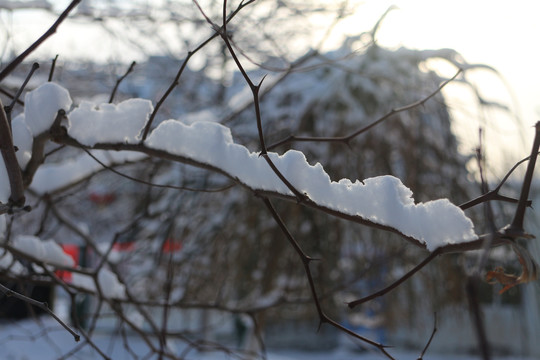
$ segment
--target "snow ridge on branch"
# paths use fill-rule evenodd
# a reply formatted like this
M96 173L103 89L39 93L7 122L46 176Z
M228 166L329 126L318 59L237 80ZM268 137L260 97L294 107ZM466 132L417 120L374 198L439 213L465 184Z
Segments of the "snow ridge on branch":
M412 191L402 184L400 180L393 176L381 176L353 182L348 179L342 179L338 182L332 181L320 163L311 166L303 153L295 150L290 150L281 155L268 153L280 171L292 184L295 188L306 195L318 205L354 216L359 216L374 223L391 227L405 235L416 239L432 251L441 246L475 240L479 237L475 234L472 221L466 217L462 210L446 199L441 199L415 205ZM229 128L217 123L202 121L187 125L175 120L169 120L160 124L144 143L147 147L160 150L218 168L254 191L268 191L290 196L294 196L260 156L241 145L234 142Z
M69 136L85 147L104 148L103 144L117 144L116 149L130 149L142 152L156 150L188 160L192 164L214 168L255 192L268 192L287 197L294 197L290 189L279 179L259 153L251 152L243 145L235 143L229 128L216 122L200 121L187 125L177 120L167 120L158 125L143 143L139 138L153 108L149 100L131 99L116 105L106 104L95 106L85 103L68 113L66 126ZM309 164L304 154L295 150L289 150L283 154L271 153L267 154L280 171L294 187L317 205L340 213L359 217L369 222L391 228L411 239L415 240L431 251L443 246L473 241L478 239L472 222L461 209L446 199L442 199L415 204L412 192L398 178L391 176L382 176L366 179L362 181L345 179L333 182L320 163ZM70 179L79 179L82 171L86 177L89 172L98 171L99 166L74 166L72 159L70 164L44 164L37 172L31 187L42 194L67 185ZM38 88L27 99L25 113L35 112L40 103L70 103L55 98L61 95L65 100L65 91L43 91ZM112 163L139 160L137 156L121 156L124 152L107 151L103 156L109 156ZM41 129L52 126L53 118L48 116L42 120L48 123L35 125ZM53 168L54 176L50 176Z

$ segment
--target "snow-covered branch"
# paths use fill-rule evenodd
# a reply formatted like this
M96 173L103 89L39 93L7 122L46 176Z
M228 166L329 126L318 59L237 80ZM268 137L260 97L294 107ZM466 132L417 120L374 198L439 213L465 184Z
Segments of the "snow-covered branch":
M152 110L151 103L142 99L131 99L116 105L83 103L67 114L67 120L60 124L68 130L63 136L61 129L52 129L54 140L59 143L92 149L115 150L99 155L109 164L138 160L146 155L174 160L218 172L237 182L255 193L269 195L294 200L295 196L287 186L281 181L258 153L251 152L243 145L235 143L228 128L216 122L202 121L187 125L178 120L167 120L158 125L142 143L140 135ZM320 163L311 165L300 151L290 150L282 154L272 153L268 154L281 173L301 192L307 196L306 205L371 226L395 232L431 251L444 246L474 241L478 239L472 222L461 209L446 199L435 200L424 203L415 203L412 192L393 176L383 176L362 180L342 179L338 181L332 181ZM50 193L76 182L101 169L100 165L85 155L81 155L82 161L75 159L59 164L52 163L43 165L37 170L30 188L41 194ZM66 91L51 91L59 86L49 83L32 92L26 97L25 117L31 132L40 134L53 125L55 112L61 108L69 108L70 101L58 99L66 99ZM45 103L51 115L37 117L33 115L43 111ZM20 141L19 147L22 155L30 150ZM9 195L5 190L1 197L5 200ZM15 139L24 137L18 134Z

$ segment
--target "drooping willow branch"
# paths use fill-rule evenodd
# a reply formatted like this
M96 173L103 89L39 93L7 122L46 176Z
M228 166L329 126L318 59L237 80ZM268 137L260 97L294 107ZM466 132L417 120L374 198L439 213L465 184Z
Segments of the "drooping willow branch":
M349 144L351 140L359 135L364 133L396 114L416 108L422 105L442 91L445 86L457 78L463 71L462 69L458 69L455 75L451 78L445 81L434 91L422 99L401 107L393 109L378 119L367 125L355 131L348 135L336 137L312 137L291 135L284 139L273 144L268 147L269 150L288 143L295 142L340 142L345 144Z
M12 290L8 288L1 284L0 285L0 290L7 296L16 298L40 309L48 313L52 317L65 329L72 335L77 343L80 339L80 335L78 334L72 329L64 322L51 310L46 302L41 302L28 297Z
M10 206L22 207L25 203L25 199L23 181L21 172L15 153L15 148L13 142L11 128L2 103L0 99L0 148L4 162L6 168L11 190L10 201Z

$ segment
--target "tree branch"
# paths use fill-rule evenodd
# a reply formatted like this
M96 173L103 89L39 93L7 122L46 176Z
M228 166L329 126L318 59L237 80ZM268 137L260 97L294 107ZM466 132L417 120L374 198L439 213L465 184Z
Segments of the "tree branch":
M15 149L13 143L11 127L8 120L2 103L0 99L0 148L9 180L11 191L11 195L9 199L10 206L23 207L25 203L24 189L21 172L15 153Z
M44 302L40 302L28 297L14 291L8 288L1 284L0 285L0 290L7 296L11 296L18 299L23 301L31 305L35 306L48 313L52 317L65 329L74 337L74 340L78 342L80 339L80 335L78 334L65 323L50 309L49 310L48 304Z
M368 125L357 130L348 135L336 137L308 137L291 135L286 138L271 145L267 148L270 150L287 143L296 142L341 142L347 144L349 144L352 139L376 126L394 115L401 112L407 111L422 105L437 94L441 92L444 87L452 81L456 79L458 75L462 73L463 69L459 69L453 77L445 81L433 92L424 98L410 104L394 109Z
M530 158L525 176L521 190L520 198L518 204L513 220L509 228L506 229L506 233L520 236L524 234L523 223L527 204L527 200L533 177L537 156L540 146L540 122L537 122L535 126L535 137L531 152Z

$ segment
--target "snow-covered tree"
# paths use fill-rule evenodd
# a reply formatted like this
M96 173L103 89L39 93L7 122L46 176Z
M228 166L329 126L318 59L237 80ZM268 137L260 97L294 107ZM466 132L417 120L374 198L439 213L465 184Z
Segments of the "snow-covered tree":
M260 341L266 314L310 317L360 340L392 359L385 345L355 333L343 325L346 300L352 308L391 290L433 260L444 255L428 283L466 282L467 275L448 254L511 244L523 268L522 276L513 277L500 269L487 273L508 288L536 278L536 264L516 239L528 237L522 225L535 156L531 158L519 202L487 190L471 204L478 186L465 169L469 159L459 153L441 88L475 68L461 61L454 51L387 50L369 42L361 55L353 52L362 38L349 39L340 49L326 54L312 49L294 60L268 55L267 43L260 44L263 63L248 72L239 54L254 52L250 26L237 24L236 14L280 23L279 11L291 12L286 3L256 5L246 0L235 8L219 3L220 12L210 17L213 4L193 6L197 19L211 29L197 50L211 43L228 56L221 79L216 81L215 65L198 74L187 69L192 53L167 78L171 86L161 84L162 73L122 79L122 99L95 103L102 93L88 94L48 80L25 94L23 112L16 114L15 100L1 113L0 228L3 238L0 264L5 278L56 283L69 297L73 310L71 323L57 317L48 306L2 286L3 291L44 309L71 333L107 359L107 355L91 339L96 326L110 311L119 319L118 328L135 332L157 357L182 358L166 345L173 339L184 341L187 349L214 348L232 352L232 344L192 340L192 329L172 321L172 314L185 309L209 310L236 316L247 314ZM497 230L487 204L485 217L463 212L473 205L485 204L494 199L519 203L511 226ZM457 66L454 78L444 79L421 66L436 57ZM81 245L85 260L77 265L61 246L70 243ZM0 71L0 81L13 74L25 57L23 53ZM486 268L484 254L472 273L469 295L474 293L473 280ZM83 314L75 309L89 294L93 301ZM80 7L78 16L90 16L100 7ZM433 304L443 297L439 291L431 291ZM354 301L348 297L365 295L366 291L374 296ZM379 294L378 285L397 281ZM264 21L256 35L265 37ZM73 1L59 21L79 2ZM387 308L402 312L396 302ZM202 326L210 326L202 315ZM238 356L254 355L246 350ZM532 153L538 152L538 139ZM367 281L377 279L375 287Z

